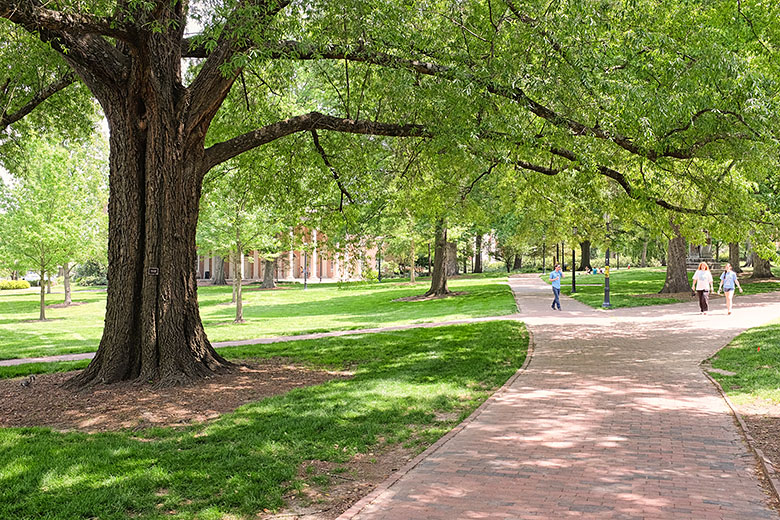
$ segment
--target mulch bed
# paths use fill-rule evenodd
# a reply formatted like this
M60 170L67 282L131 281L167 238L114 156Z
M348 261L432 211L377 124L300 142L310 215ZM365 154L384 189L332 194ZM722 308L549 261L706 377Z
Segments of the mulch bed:
M46 305L46 309L64 308L76 306L84 305L88 302L71 302L73 303L67 305L63 303L57 304Z
M780 433L780 404L764 402L735 406L747 425L749 433L755 444L769 460L774 468L774 478L780 481ZM775 499L776 509L780 510L780 503Z
M271 396L283 394L294 388L320 384L332 379L351 377L346 373L318 371L295 365L280 359L254 361L229 372L193 384L164 388L134 383L122 383L79 391L65 389L62 384L73 376L76 372L38 375L27 387L22 385L27 379L0 379L0 427L47 426L60 430L72 430L94 432L169 426L179 426L212 420L245 404Z

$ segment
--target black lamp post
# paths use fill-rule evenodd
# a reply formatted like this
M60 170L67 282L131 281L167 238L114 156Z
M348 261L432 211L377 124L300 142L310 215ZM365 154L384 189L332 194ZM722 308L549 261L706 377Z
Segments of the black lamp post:
M610 253L609 242L610 238L609 234L610 230L610 219L608 214L605 215L606 220L607 238L607 245L605 261L605 275L604 296L604 300L602 306L604 308L611 308L610 295L610 267L609 263L610 259Z

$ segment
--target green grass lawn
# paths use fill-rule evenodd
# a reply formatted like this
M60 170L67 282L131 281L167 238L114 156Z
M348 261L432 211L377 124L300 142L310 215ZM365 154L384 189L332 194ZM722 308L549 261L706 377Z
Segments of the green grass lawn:
M780 320L768 325L751 329L741 334L710 359L712 367L736 373L736 376L727 376L715 373L710 373L721 385L730 398L737 404L746 404L756 401L768 401L780 405Z
M333 284L311 284L305 292L300 285L290 285L278 290L256 290L256 286L244 286L244 324L236 325L231 322L235 316L235 307L230 305L231 287L199 287L201 315L209 339L214 342L323 331L352 329L511 314L517 310L504 275L493 276L453 279L449 288L469 294L452 298L419 302L396 302L395 299L424 293L428 285L426 281L418 282L414 286L394 280L372 285L346 284L346 291ZM85 303L74 307L47 310L48 322L38 322L38 293L32 290L0 291L0 359L7 359L95 351L101 338L105 308L105 293L81 292L74 294L74 301ZM52 294L46 300L50 303L62 303L64 294Z
M523 324L516 322L494 322L387 333L222 349L221 353L231 358L284 356L313 366L350 369L355 377L297 390L247 405L206 425L93 434L62 433L43 428L0 428L0 518L19 519L173 519L223 520L227 518L252 518L265 508L273 510L282 507L284 493L300 491L306 483L327 485L327 476L298 472L309 459L343 463L355 455L402 443L419 452L460 422L516 371L526 357L528 337ZM445 420L437 420L437 414L446 414Z
M611 270L610 277L610 301L613 308L642 306L673 303L677 303L686 300L664 297L637 297L637 295L656 294L662 289L665 278L665 267L656 268L636 268L616 270ZM571 295L571 271L564 273L564 279L562 283L562 293L595 308L601 308L604 300L604 275L583 275L578 271L576 280L577 292ZM745 294L754 294L773 291L780 291L780 282L776 281L752 282L741 276L740 282L743 286ZM714 284L716 291L720 280L715 278ZM549 283L549 273L541 277ZM688 272L689 280L693 277L693 272ZM780 277L780 272L775 268L776 276Z

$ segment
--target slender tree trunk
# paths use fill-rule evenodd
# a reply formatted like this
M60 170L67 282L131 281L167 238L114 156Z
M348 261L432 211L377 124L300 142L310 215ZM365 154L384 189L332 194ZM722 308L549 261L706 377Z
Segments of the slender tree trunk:
M220 256L214 257L212 280L213 285L227 285L225 277L225 261L224 257Z
M52 285L51 276L50 276L45 285L46 285L46 292L47 294L51 294L52 290Z
M742 269L740 266L739 242L729 242L729 259L728 261L731 265L733 271L737 273L741 273Z
M591 254L590 256L591 243L588 239L584 241L580 242L581 256L581 260L578 270L585 270L585 268L591 266Z
M234 304L237 302L237 294L236 279L238 276L238 269L239 269L237 256L235 253L231 253L230 260L232 267L233 265L232 288L232 296L231 303Z
M425 296L441 296L450 294L447 285L447 234L447 230L444 219L439 219L436 224L435 252L433 269L430 289L425 294Z
M195 237L202 180L206 170L203 145L208 124L191 127L183 124L191 105L182 98L180 60L177 52L171 52L169 34L150 31L139 36L137 54L143 57L128 62L129 74L119 83L92 75L87 69L81 75L101 103L110 128L110 178L108 258L108 283L104 332L97 352L89 366L68 384L76 387L130 380L170 385L183 383L225 370L230 364L217 354L207 339L199 313L197 294Z
M234 280L236 311L234 323L244 323L243 315L242 284L244 276L244 259L243 248L239 236L239 231L237 227L236 232L236 257L237 263L234 269Z
M754 256L752 248L752 244L750 238L746 238L746 247L745 256L746 260L743 267L753 267Z
M522 255L518 254L517 253L514 257L513 263L512 270L518 270L522 268Z
M45 270L42 266L39 275L40 273L40 304L39 321L46 321L45 306L46 308L45 300L45 296L46 292L44 279L45 275Z
M511 273L514 257L514 255L508 255L504 257L504 261L507 272L507 273Z
M481 233L477 233L475 243L475 252L473 272L476 273L483 273L482 252L482 245L483 237Z
M649 242L646 238L643 242L643 246L640 263L640 267L647 267L647 254L648 242Z
M65 294L64 305L69 306L72 304L72 296L70 279L71 277L71 270L72 268L69 262L65 262L63 265L63 285Z
M762 279L773 278L770 261L762 258L754 252L752 254L753 272L750 279Z
M429 277L432 276L432 271L431 252L431 245L429 241L428 246L428 273L427 273Z
M669 240L667 259L666 279L663 287L660 293L677 293L691 291L687 274L686 256L686 242L680 233L679 226L673 223L672 227L676 236Z
M410 254L410 282L413 283L415 282L415 266L416 262L415 253L415 243L414 238L411 239Z
M274 273L276 269L276 265L277 259L270 260L268 259L264 259L263 268L263 277L262 288L267 289L271 289L276 287L274 280Z

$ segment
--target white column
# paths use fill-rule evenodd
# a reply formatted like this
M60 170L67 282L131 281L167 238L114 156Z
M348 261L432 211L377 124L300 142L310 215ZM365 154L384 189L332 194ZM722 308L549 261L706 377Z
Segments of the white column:
M339 281L340 277L339 253L339 245L340 244L336 243L336 247L333 254L333 278Z
M255 279L259 279L260 277L260 268L259 255L257 251L254 251L253 259L254 261L254 274L253 278Z
M210 251L204 259L204 277L205 275L205 271L210 271L210 276L214 277L211 269L211 265L212 259Z
M244 277L244 272L245 274L244 267L245 258L243 253L242 251L240 255L240 259L239 263L240 267L238 271L238 275L240 280L243 281Z

